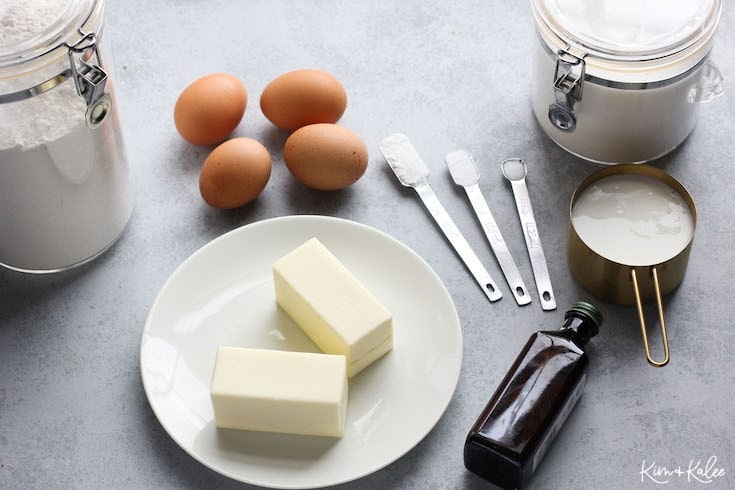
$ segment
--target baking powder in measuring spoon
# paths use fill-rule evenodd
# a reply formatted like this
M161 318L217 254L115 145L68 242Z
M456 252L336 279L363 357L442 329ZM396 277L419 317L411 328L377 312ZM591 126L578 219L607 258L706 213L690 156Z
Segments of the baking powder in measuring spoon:
M640 175L618 174L599 179L583 190L574 203L571 214L573 226L581 240L595 252L606 259L622 264L634 266L647 266L663 263L680 253L691 241L694 231L694 220L689 207L680 194L669 186L655 179Z

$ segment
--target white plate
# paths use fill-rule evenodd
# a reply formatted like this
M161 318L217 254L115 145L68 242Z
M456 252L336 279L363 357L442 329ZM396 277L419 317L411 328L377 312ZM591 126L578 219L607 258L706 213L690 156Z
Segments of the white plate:
M312 488L351 481L381 469L402 456L424 438L445 411L457 384L462 356L461 330L455 307L440 279L420 257L395 239L368 226L336 218L317 216L290 216L262 221L236 229L210 242L185 260L167 281L152 306L144 328L141 345L141 373L146 395L160 423L177 444L207 467L239 481L274 488ZM351 380L345 436L340 439L217 429L214 424L209 389L217 347L223 345L319 352L315 346L276 304L271 272L273 262L311 237L317 237L392 312L394 320L394 349Z

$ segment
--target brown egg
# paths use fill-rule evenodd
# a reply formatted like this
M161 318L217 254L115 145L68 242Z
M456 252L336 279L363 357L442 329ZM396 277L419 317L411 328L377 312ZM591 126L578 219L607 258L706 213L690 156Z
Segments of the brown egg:
M240 122L244 114L247 103L247 91L241 80L234 76L226 73L215 73L196 80L183 90L177 100L174 110L174 122L179 133L188 142L199 145L213 145L223 142Z
M342 85L335 77L323 71L312 69L302 69L286 73L272 80L264 89L260 98L260 107L266 118L279 128L292 132L299 128L310 124L321 123L336 123L344 112L347 104L347 95Z
M356 182L365 172L368 164L368 154L367 147L358 135L344 127L328 123L320 123L305 126L292 133L286 141L283 152L283 158L288 169L295 178L306 186L319 190L335 190L344 188Z
M269 179L272 167L270 154L261 143L253 139L241 137L229 140L216 147L205 160L200 173L199 186L202 198L211 206L222 209L230 209L239 207L252 201L263 191Z

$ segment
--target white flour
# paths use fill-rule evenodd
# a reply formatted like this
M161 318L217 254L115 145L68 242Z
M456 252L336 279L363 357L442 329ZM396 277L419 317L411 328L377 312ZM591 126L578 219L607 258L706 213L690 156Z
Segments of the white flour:
M0 104L0 264L23 270L44 271L63 269L84 262L100 253L113 243L129 219L132 208L130 180L115 106L101 126L93 130L87 127L85 119L86 103L76 93L73 81L69 78L60 85L44 93L19 102ZM12 5L0 4L0 52L12 49L13 44L31 38L58 20L67 8L88 9L91 1L72 2L56 0L40 0L32 2L22 1ZM66 51L60 48L58 62L50 69L43 67L44 74L23 75L12 80L0 78L0 95L27 88L61 72L68 66ZM113 90L108 78L107 91Z
M0 48L14 45L29 39L57 21L71 4L68 0L36 0L32 1L16 0L1 0L0 7Z

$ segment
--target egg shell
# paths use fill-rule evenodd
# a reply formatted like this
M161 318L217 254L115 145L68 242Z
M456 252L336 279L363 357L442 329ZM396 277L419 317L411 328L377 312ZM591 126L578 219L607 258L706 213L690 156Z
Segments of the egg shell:
M323 71L314 69L301 69L286 73L272 80L264 89L260 98L260 104L261 110L268 120L281 129L291 132L303 126L318 123L336 123L346 110L347 96L343 85L332 75Z
M223 142L239 124L245 112L247 103L247 91L242 81L233 75L225 73L215 73L203 77L193 82L183 90L176 102L174 109L174 123L180 135L188 142L198 145L213 145Z
M222 209L230 209L242 206L254 200L264 189L270 177L272 165L271 157L267 149L259 141L249 138L242 137L229 140L216 147L207 157L200 172L199 187L202 198L211 206Z
M329 123L320 123L302 127L290 135L284 144L283 157L287 168L298 181L307 186L319 190L335 190L342 189L356 182L365 173L368 162L368 152L365 144L358 135L345 127Z

